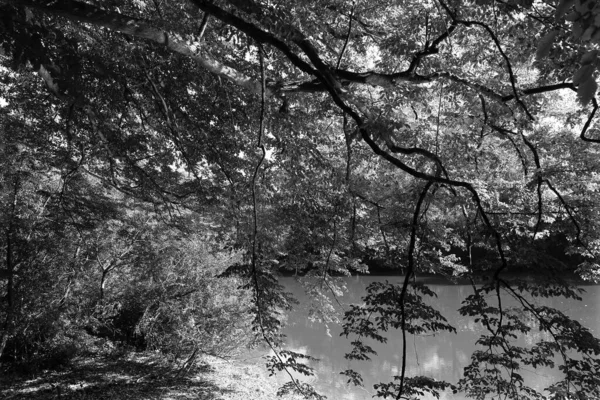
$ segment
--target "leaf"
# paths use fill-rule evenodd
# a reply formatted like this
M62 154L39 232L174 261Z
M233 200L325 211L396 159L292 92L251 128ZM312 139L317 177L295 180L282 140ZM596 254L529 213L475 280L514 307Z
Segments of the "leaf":
M593 36L596 29L594 26L589 26L584 32L582 36L582 40L585 41L589 41L592 37Z
M590 79L591 76L594 71L594 66L589 64L586 64L579 68L579 70L574 74L573 79L573 85L577 85Z
M548 56L552 47L552 45L558 33L557 31L552 31L548 33L539 41L536 53L536 60L540 60Z
M47 70L43 64L40 64L39 69L39 74L46 83L48 87L51 91L59 96L60 96L59 92L59 88L57 84L55 82L48 70Z
M585 0L576 0L574 4L575 5L575 9L582 14L586 14L589 11L594 7L593 1Z
M589 64L591 64L595 62L600 51L596 50L591 50L582 56L580 61L582 65Z
M565 21L573 22L578 20L581 16L581 14L576 11L573 11L565 16Z
M571 7L575 2L574 0L561 0L559 4L557 5L555 14L556 20L560 20Z
M583 26L581 22L579 21L575 22L574 21L572 28L572 34L574 39L579 39L582 37L583 33Z
M597 89L597 84L595 78L591 77L578 86L577 95L582 105L586 105L593 99Z
M362 387L363 385L363 380L361 375L355 371L349 369L339 373L342 375L346 375L348 378L347 384L352 383L353 385Z

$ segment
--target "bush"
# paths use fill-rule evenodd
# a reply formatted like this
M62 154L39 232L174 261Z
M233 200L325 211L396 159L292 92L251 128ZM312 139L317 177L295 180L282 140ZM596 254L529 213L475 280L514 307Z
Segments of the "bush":
M131 346L138 350L143 350L147 347L143 336L137 330L137 326L144 314L147 301L152 301L152 295L141 289L135 287L125 291L122 295L95 307L91 320L86 326L86 331L95 337L108 339L121 344Z
M168 290L147 309L137 327L137 332L142 335L150 348L176 353L190 352L196 350L213 355L228 356L246 345L251 338L247 335L250 320L246 304L250 304L245 293L238 290L239 282L233 278L206 278L205 280L181 289L178 293Z
M208 247L200 239L194 237L173 241L170 246L163 246L161 253L150 256L146 254L141 260L145 263L138 265L134 264L115 272L112 276L110 285L101 304L96 305L91 319L86 328L90 334L141 350L149 348L174 355L196 351L222 356L230 355L246 344L250 338L247 334L250 322L247 304L251 303L246 292L237 288L242 285L238 278L216 278L219 274L236 259L237 255L226 252L211 253Z
M86 342L81 339L84 333L67 328L62 320L54 321L45 318L34 326L30 323L29 329L17 332L7 343L3 361L10 362L11 368L25 374L34 373L40 370L56 370L68 366L71 362L83 349L87 347Z

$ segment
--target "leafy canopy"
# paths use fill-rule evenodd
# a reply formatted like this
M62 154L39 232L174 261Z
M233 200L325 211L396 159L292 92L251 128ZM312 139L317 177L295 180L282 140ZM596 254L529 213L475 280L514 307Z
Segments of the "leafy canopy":
M431 292L413 282L414 274L429 273L488 280L463 301L462 314L475 317L489 331L477 342L488 350L476 352L456 389L480 399L491 393L508 398L542 398L524 384L517 370L522 366L550 365L554 353L560 355L565 378L548 389L554 399L597 395L598 343L584 327L558 311L530 303L527 296L576 296L574 289L559 278L571 274L598 282L600 242L598 190L600 136L595 119L600 26L600 6L593 0L519 0L269 1L223 0L87 2L75 0L1 0L0 5L0 80L2 253L5 263L0 271L5 298L1 354L9 338L15 338L26 305L15 301L28 282L40 282L54 271L36 266L86 265L82 253L97 258L102 285L115 266L148 268L151 257L134 257L128 249L149 252L135 246L144 224L132 216L141 211L181 233L196 228L227 249L240 249L247 256L226 271L227 276L240 276L252 300L254 332L277 350L281 315L293 303L275 280L277 271L300 271L322 283L311 288L321 302L319 318L334 320L325 292L340 293L340 283L330 276L377 268L402 270L407 278L402 285L377 284L370 287L363 306L354 306L345 314L344 334L357 336L350 358L365 360L373 353L361 338L385 340L382 332L398 328L404 335L455 329L439 312L422 301ZM401 375L378 386L379 395L408 398L450 387L425 377L405 377L405 350ZM512 341L530 329L520 322L521 311L533 317L553 339L524 349ZM277 351L268 366L273 371L295 369L309 374L298 353ZM531 284L505 278L506 272L532 271L548 278L550 283ZM319 397L314 391L291 376L291 383L281 390ZM511 295L520 302L520 310L502 309L501 295ZM64 293L61 285L44 289L50 297ZM112 246L100 233L106 230L120 244ZM157 242L169 249L168 238L155 233ZM351 381L362 382L356 372L345 371Z

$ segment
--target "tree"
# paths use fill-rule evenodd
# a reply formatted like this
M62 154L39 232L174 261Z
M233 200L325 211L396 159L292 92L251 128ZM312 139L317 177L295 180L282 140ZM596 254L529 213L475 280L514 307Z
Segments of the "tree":
M277 347L277 315L291 303L280 292L273 275L278 269L305 270L326 282L327 291L338 289L329 276L379 264L403 269L406 279L400 287L372 286L365 300L367 308L351 310L346 316L346 332L376 338L390 325L406 335L415 332L415 321L425 321L428 330L452 329L439 313L422 306L428 291L410 281L416 273L428 272L490 279L464 301L463 314L477 316L490 333L479 340L490 350L476 355L457 388L477 398L491 391L511 398L538 397L522 384L517 373L503 376L499 366L540 365L555 353L563 356L566 379L553 387L554 399L597 390L591 377L600 344L585 329L555 310L535 308L524 295L577 297L576 291L558 278L567 271L596 282L600 278L598 212L598 131L594 123L599 9L593 0L527 1L403 0L372 3L360 1L288 2L194 0L167 4L140 0L98 5L77 1L1 1L5 124L21 118L25 127L44 126L49 144L41 164L69 178L79 175L186 222L194 215L210 216L211 227L221 242L246 251L246 259L229 270L245 277L253 298L256 329L271 346ZM527 331L500 302L502 292L514 296L556 341L526 350L515 348L510 337ZM405 377L403 366L401 377L380 387L382 396L408 397L446 387L422 377ZM551 277L548 287L509 280L504 273L525 268ZM5 228L6 290L10 299L13 275L11 210ZM276 352L272 369L298 368L297 354ZM35 98L42 108L21 110L16 98ZM96 254L104 278L112 268L103 249ZM385 325L367 330L372 313L380 313ZM38 140L30 128L16 143ZM294 379L288 388L315 395ZM571 358L565 350L575 348L586 361ZM497 294L498 304L487 304L483 294ZM357 342L355 357L370 353ZM127 250L127 243L113 248L117 256ZM504 383L491 388L488 374ZM80 192L81 204L94 204ZM8 300L7 315L15 308ZM6 193L15 193L16 183Z

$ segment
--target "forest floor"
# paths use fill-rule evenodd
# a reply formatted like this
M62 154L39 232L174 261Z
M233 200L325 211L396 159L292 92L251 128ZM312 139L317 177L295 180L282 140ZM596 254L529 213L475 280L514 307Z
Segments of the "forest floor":
M202 357L192 369L183 371L159 354L146 352L127 352L114 355L90 355L73 359L70 364L58 370L47 370L34 373L0 372L0 399L7 400L33 399L38 400L60 399L69 400L120 400L131 399L135 400L150 399L173 400L193 399L200 400L275 400L278 383L268 376L263 358L259 357L245 359L225 360L212 357Z

